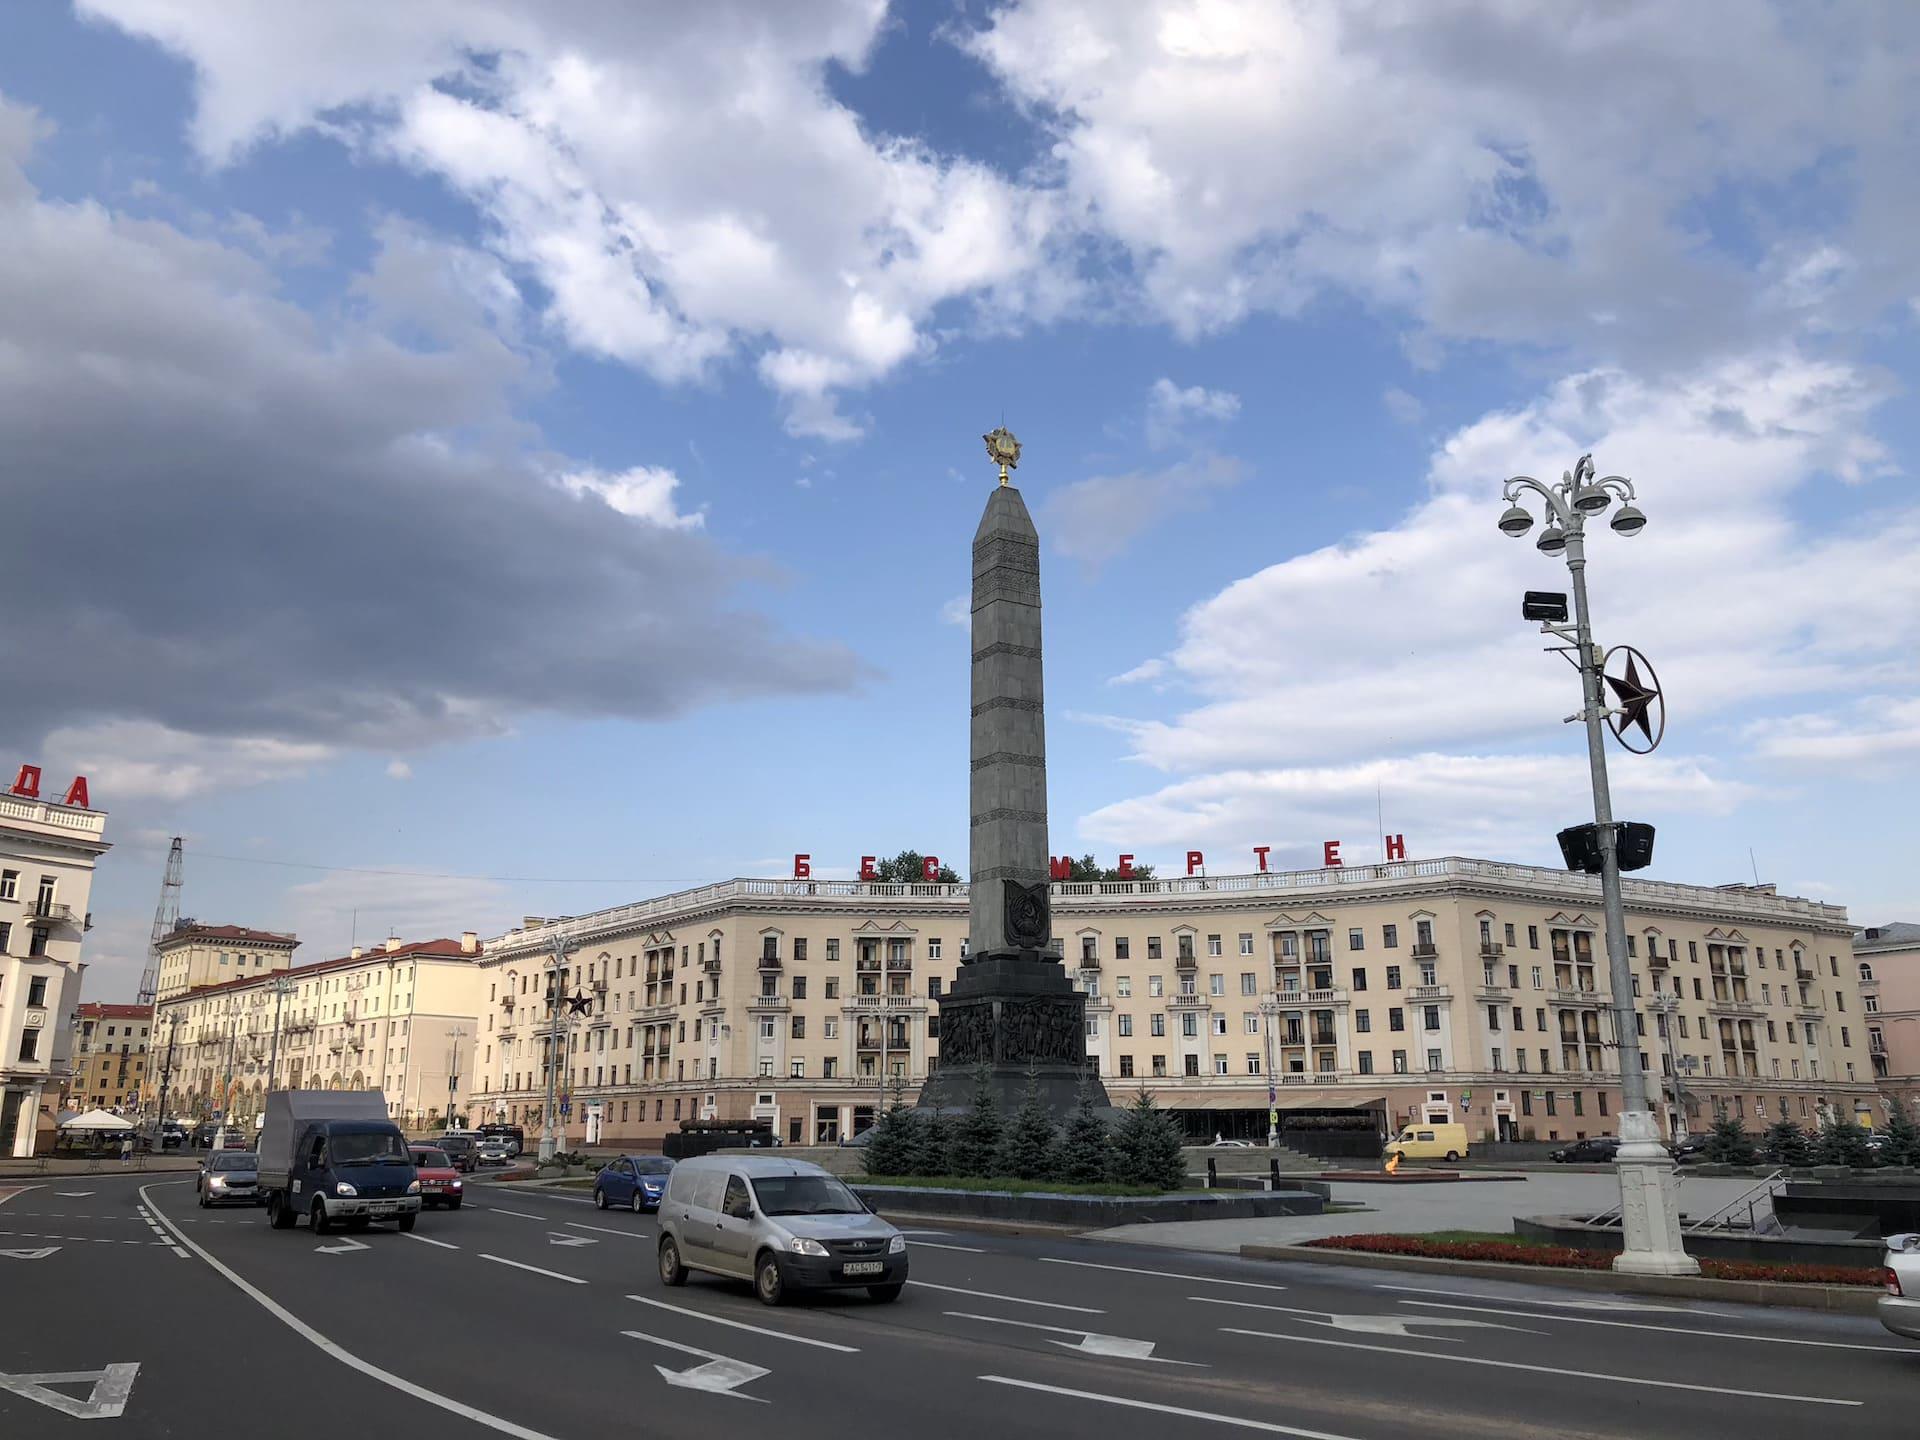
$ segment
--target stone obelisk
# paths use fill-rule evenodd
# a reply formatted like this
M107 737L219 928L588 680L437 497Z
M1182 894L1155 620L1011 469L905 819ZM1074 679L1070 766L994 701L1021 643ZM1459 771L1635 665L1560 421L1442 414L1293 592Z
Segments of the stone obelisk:
M1073 989L1060 962L1053 957L1047 819L1042 623L1038 536L1020 491L1008 482L1021 453L1017 440L1002 427L983 438L1000 474L975 534L972 553L972 604L969 952L951 988L940 1000L940 1064L923 1091L921 1106L956 1109L969 1105L982 1064L1003 1107L1018 1105L1031 1072L1051 1108L1062 1113L1074 1104L1083 1079L1094 1087L1096 1105L1108 1104L1097 1076L1087 1070L1083 995Z

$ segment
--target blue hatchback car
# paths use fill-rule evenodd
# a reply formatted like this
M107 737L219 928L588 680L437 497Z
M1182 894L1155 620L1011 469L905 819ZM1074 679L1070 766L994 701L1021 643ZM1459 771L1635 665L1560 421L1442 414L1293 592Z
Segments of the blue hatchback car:
M615 1159L599 1171L594 1184L594 1203L602 1210L616 1205L636 1211L657 1210L675 1161L659 1155L625 1155Z

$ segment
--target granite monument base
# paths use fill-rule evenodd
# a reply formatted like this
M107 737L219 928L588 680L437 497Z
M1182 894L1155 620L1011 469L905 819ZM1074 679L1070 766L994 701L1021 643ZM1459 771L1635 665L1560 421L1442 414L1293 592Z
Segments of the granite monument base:
M1043 1105L1060 1121L1077 1105L1084 1084L1095 1107L1105 1113L1111 1106L1097 1070L1085 1055L1085 995L1075 990L1057 961L1038 951L977 957L961 967L950 989L940 997L940 1054L938 1067L922 1088L918 1108L957 1112L971 1110L982 1065L1002 1115L1009 1115L1023 1103L1030 1074L1037 1083Z

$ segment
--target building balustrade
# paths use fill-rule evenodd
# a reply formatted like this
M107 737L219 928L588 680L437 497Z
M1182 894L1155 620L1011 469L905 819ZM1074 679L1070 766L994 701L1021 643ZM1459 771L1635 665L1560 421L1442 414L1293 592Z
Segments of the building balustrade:
M1450 988L1444 984L1424 984L1411 987L1406 992L1408 1000L1418 1002L1446 1001L1450 998Z

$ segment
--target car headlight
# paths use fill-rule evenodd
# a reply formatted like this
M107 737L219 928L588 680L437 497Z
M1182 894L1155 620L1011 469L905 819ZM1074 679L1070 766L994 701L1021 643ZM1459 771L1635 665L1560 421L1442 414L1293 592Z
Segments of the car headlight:
M226 1181L223 1177L216 1175L212 1175L208 1177L208 1184L210 1189L220 1189L225 1187Z
M789 1249L792 1253L820 1257L825 1257L830 1253L820 1241L805 1237L795 1237L789 1243Z
M463 1182L457 1178L449 1182L449 1188L457 1190L463 1188Z
M416 1179L409 1184L406 1194L419 1194L421 1190L420 1180Z
M903 1235L895 1234L890 1240L888 1248L888 1254L903 1254L906 1250L906 1240Z
M346 1181L336 1182L335 1191L336 1196L347 1197L357 1197L357 1189Z

